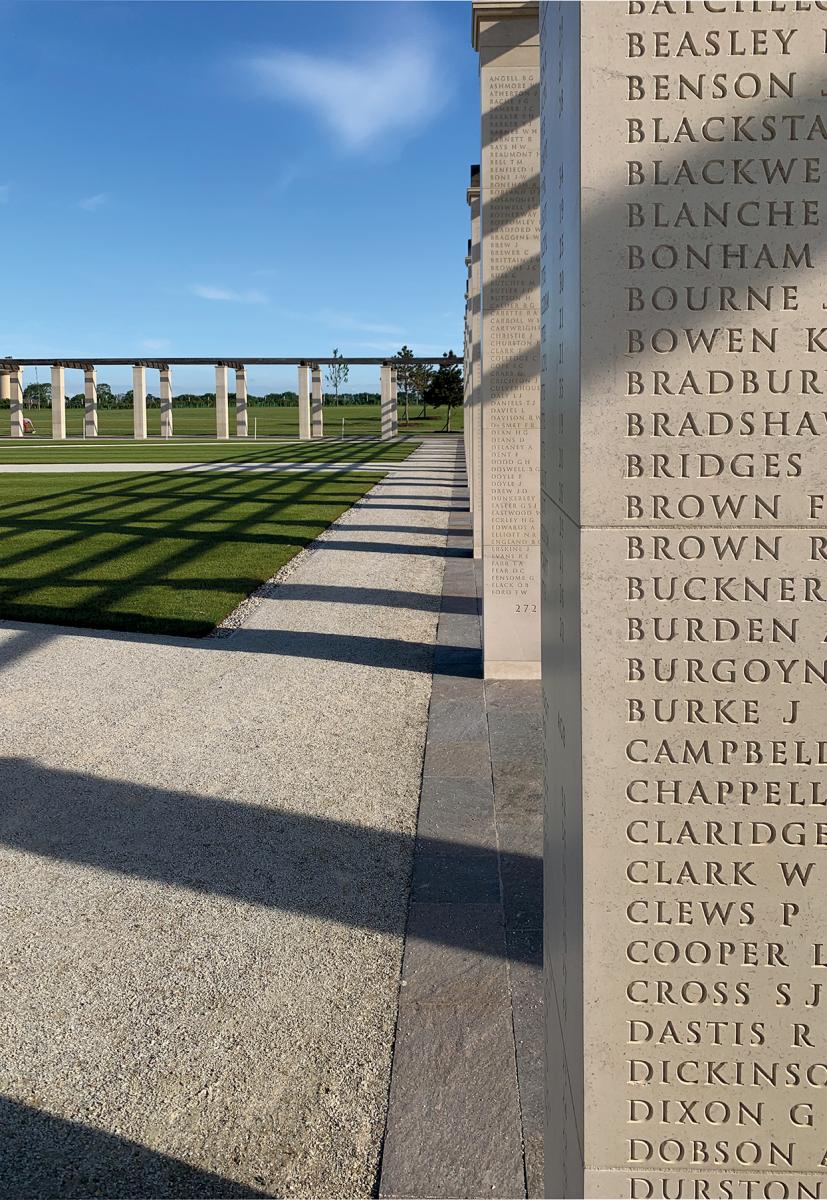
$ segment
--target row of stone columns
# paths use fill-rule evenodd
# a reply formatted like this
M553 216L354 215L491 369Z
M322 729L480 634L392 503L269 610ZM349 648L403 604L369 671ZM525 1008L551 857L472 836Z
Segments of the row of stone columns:
M215 369L216 419L216 437L220 440L229 439L229 403L228 368L226 364L218 364ZM249 433L246 368L242 365L235 365L236 416L236 437L247 437Z
M320 438L324 436L322 371L319 364L301 363L298 370L299 439ZM0 402L9 402L11 437L24 436L23 407L23 367L16 366L0 371ZM398 436L397 397L397 369L392 363L384 363L381 368L381 438L385 440ZM147 405L146 366L136 364L133 368L133 434L136 439L147 439ZM51 369L52 411L52 438L66 439L65 399L65 366L53 365ZM228 365L220 364L215 367L216 421L216 437L220 440L229 438L229 402ZM94 365L84 365L84 436L94 438L98 433L98 413L96 371ZM160 425L162 438L173 437L173 395L171 367L167 364L159 364ZM237 363L234 367L236 403L235 432L237 437L247 437L249 433L247 379L245 366Z

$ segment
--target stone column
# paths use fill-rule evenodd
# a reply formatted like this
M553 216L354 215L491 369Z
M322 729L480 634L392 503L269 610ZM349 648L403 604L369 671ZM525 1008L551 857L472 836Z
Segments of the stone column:
M482 433L481 408L481 308L480 285L480 165L473 165L470 174L470 185L467 194L471 220L469 291L470 344L469 349L468 405L466 412L469 422L467 445L468 472L471 483L471 502L473 533L473 551L475 559L480 559L482 552L482 510L481 487Z
M133 431L135 439L146 439L147 435L146 378L146 368L137 364L132 367L133 385Z
M52 439L61 440L66 438L65 385L65 370L63 366L51 365L51 407Z
M299 418L299 438L307 441L311 436L311 405L310 394L311 390L310 367L305 362L298 366L298 396Z
M224 365L218 365L215 369L216 413L216 438L225 440L229 438L228 382L228 368Z
M547 1195L566 1197L799 1197L827 1195L825 870L827 599L826 293L827 241L817 183L827 177L823 12L809 6L543 4L543 667L547 773L546 852L548 997ZM683 56L718 43L715 60Z
M170 366L163 366L159 368L160 390L160 430L162 438L168 438L173 436L172 378Z
M398 436L398 382L397 367L392 364L390 368L390 395L389 399L391 430L391 437L394 438Z
M7 369L0 368L0 403L4 409L8 406L11 418L10 403L10 375Z
M394 437L391 392L391 367L389 363L383 363L380 368L380 408L381 440L388 440Z
M540 677L540 442L539 157L539 67L538 4L473 3L474 44L480 55L482 111L481 219L482 368L481 373L482 451L480 486L482 501L483 646L485 676L489 678L531 679Z
M319 438L323 437L323 400L322 377L320 365L313 365L312 370L312 397L311 420L312 438Z
M98 416L96 370L94 365L84 367L84 395L85 399L84 422L84 437L96 437L98 433Z
M10 432L12 437L24 437L23 380L23 368L18 366L10 369L6 377L8 381L9 408L10 414Z
M248 412L246 367L242 365L235 368L236 389L236 436L241 437L248 437Z
M465 259L466 271L466 284L464 296L463 355L463 444L469 499L469 509L473 511L473 483L470 456L470 436L471 420L470 416L471 346L470 284L471 262L471 243L469 238L468 243L468 252Z

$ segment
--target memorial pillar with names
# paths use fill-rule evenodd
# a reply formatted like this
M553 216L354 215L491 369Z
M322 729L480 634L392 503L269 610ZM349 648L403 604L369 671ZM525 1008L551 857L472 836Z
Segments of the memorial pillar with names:
M473 481L471 473L470 448L471 414L471 320L470 307L471 243L469 238L465 260L466 270L466 278L464 315L463 360L463 445L469 496L469 509L473 511Z
M311 436L311 387L310 368L308 364L303 363L298 366L298 397L299 419L299 438L307 441Z
M146 369L143 365L133 365L132 371L133 385L133 434L134 438L142 440L147 438Z
M467 450L469 479L471 483L471 506L473 533L473 558L480 559L482 551L482 511L481 488L482 428L481 411L481 308L480 285L480 165L472 165L470 173L470 184L467 193L471 222L469 290L470 328L469 368L470 372L468 417L470 424Z
M65 379L65 368L60 365L52 365L50 370L51 380L51 398L52 438L58 440L66 439Z
M597 3L542 5L543 185L543 414L542 419L543 679L546 731L547 1193L565 1197L706 1198L827 1197L827 358L827 5L811 3Z
M313 438L323 438L323 396L322 373L320 365L316 364L312 366L311 397L311 434Z
M24 437L23 376L23 368L19 366L12 366L7 373L10 420L10 429L11 437Z
M160 430L162 438L169 438L173 436L172 380L170 367L167 365L159 367L160 420Z
M98 437L98 413L96 371L94 365L89 365L84 368L84 437Z
M0 368L0 404L4 408L8 408L11 420L10 398L11 394L10 377L10 371L6 368Z
M479 483L482 510L483 642L484 671L487 678L533 679L540 675L540 498L539 475L540 402L539 191L539 63L538 4L475 1L473 5L473 42L480 55L482 130L481 185L481 372L480 395L482 450Z
M389 363L385 363L380 366L380 416L381 440L389 440L394 436L391 388L391 367Z
M398 436L398 380L397 367L392 363L390 366L390 372L389 383L390 387L389 400L389 411L390 419L391 437L394 438Z
M216 438L221 439L229 439L229 402L228 379L228 367L224 364L215 366L216 417Z
M248 400L246 367L241 365L235 367L236 393L236 436L241 437L248 437Z

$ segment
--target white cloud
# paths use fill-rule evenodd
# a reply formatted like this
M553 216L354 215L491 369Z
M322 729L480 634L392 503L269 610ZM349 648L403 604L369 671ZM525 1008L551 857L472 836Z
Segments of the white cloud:
M283 166L278 173L273 185L276 194L281 195L285 194L294 183L307 175L307 168L298 163L288 163Z
M350 314L324 309L317 314L318 321L332 327L336 327L349 331L392 336L402 335L403 331L401 327L393 325L362 320Z
M382 354L386 353L391 354L395 354L400 348L400 340L392 341L356 341L348 344L348 350L361 350L370 353Z
M443 106L447 98L446 76L437 68L436 39L420 38L374 50L363 58L350 62L288 50L277 50L250 60L248 64L260 92L269 97L296 102L312 110L349 152L356 152L369 148L387 135L416 132Z
M84 198L78 201L78 207L87 211L94 211L107 203L110 197L108 193L98 193Z
M11 192L11 184L6 183L4 184L0 184L0 203L6 203L10 200Z
M205 300L253 304L262 304L267 303L267 296L258 289L253 289L242 291L206 285L194 284L189 288L192 294Z

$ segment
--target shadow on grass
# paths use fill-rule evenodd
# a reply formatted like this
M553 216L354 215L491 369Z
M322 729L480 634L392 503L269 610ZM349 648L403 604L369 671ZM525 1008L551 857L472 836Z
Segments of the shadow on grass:
M373 479L339 473L323 477L310 472L282 478L142 475L113 479L66 477L59 487L52 477L6 476L0 508L0 615L9 618L103 628L198 636L208 632L249 593L262 584L373 486Z

